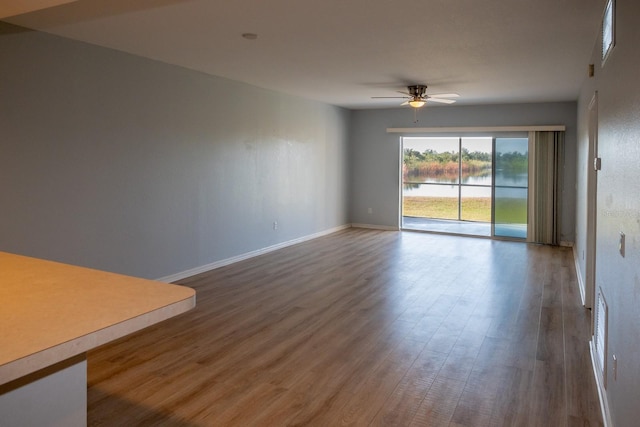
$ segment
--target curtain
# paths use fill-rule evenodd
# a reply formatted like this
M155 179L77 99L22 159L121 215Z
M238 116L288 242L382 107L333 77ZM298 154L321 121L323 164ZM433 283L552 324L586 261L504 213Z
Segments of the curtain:
M560 191L562 187L562 176L564 157L564 132L554 131L535 131L529 133L529 192L528 213L527 242L558 245L560 241L559 223L561 218Z

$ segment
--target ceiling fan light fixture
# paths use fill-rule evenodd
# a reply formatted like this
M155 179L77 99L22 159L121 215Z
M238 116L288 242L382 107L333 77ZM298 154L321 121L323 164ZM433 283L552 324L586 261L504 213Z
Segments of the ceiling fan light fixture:
M456 93L446 93L430 95L426 94L427 86L425 85L411 85L407 87L408 91L406 92L397 92L404 96L375 96L371 98L397 98L406 100L399 105L404 106L408 105L416 110L426 105L428 100L430 104L431 101L444 104L452 104L456 100L447 98L457 98L460 96Z

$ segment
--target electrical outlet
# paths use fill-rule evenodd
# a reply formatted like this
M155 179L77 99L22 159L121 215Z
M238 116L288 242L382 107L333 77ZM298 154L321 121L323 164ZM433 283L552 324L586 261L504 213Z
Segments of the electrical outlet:
M368 214L372 214L373 211L371 207L369 207L368 210Z
M279 222L275 221L273 223L273 230L277 230L278 228L278 223Z

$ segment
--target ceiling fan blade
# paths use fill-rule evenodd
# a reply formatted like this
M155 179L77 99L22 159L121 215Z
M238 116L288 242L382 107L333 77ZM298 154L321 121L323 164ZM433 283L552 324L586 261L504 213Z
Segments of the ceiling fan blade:
M385 99L405 99L408 97L392 96L374 96L370 98Z
M452 104L456 102L455 100L450 99L436 98L432 98L430 95L427 102L434 102L448 104Z
M406 101L401 104L400 105L402 106L409 105L409 101Z
M430 98L458 98L460 95L456 93L446 93L444 94L431 94L427 96Z

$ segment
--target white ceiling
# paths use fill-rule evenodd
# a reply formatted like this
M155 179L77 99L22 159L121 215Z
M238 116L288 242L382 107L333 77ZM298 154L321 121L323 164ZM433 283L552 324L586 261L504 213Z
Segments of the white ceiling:
M597 37L605 0L235 0L77 0L32 0L21 2L22 10L0 3L0 17L7 22L177 65L261 87L349 108L372 108L397 106L402 100L373 100L371 96L392 96L410 84L428 84L428 93L455 92L460 93L459 104L538 102L575 100L587 72L588 62ZM257 40L244 39L242 33L257 33ZM60 5L25 13L21 13L56 3Z

